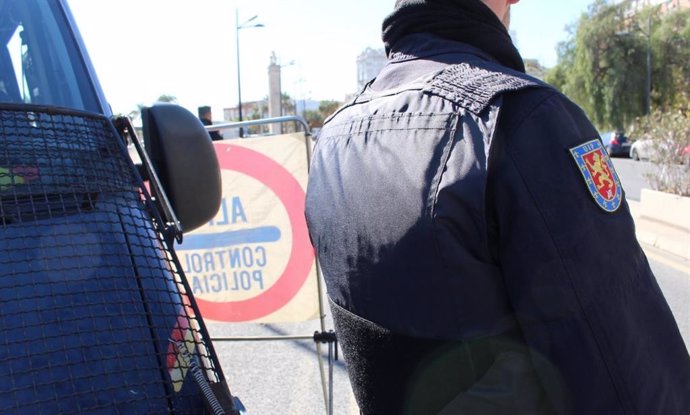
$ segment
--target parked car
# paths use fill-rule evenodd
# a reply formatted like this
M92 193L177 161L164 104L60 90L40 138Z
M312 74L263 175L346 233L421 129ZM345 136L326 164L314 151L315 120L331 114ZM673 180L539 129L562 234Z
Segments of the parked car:
M642 139L633 142L630 148L630 158L636 161L642 160L661 161L666 158L675 163L690 164L690 145L679 147L677 143L663 142L651 139Z
M602 142L608 153L612 157L629 157L630 151L630 143L627 136L623 132L619 131L610 131L612 132L601 133L600 135Z
M635 140L630 147L630 158L636 161L645 160L650 160L653 151L653 140L649 139L642 139L640 140Z

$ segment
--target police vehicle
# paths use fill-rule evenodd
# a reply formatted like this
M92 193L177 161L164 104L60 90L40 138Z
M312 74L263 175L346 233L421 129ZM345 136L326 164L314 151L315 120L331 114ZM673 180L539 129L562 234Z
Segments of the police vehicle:
M194 114L174 105L156 106L143 110L144 147L128 119L113 117L65 0L0 0L0 253L0 414L204 414L239 413L239 405L230 393L209 336L174 251L172 242L183 239L183 233L206 223L218 209L221 195L218 163L208 134ZM136 167L126 149L130 141L143 162Z

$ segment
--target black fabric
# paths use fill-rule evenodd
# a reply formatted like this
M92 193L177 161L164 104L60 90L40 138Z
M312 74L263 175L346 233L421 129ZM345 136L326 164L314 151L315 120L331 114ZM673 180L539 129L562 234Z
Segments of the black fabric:
M524 63L519 53L513 44L506 28L494 13L481 0L399 0L396 4L395 10L384 19L382 36L387 54L398 40L410 34L417 33L430 33L451 40L462 42L476 47L486 52L503 65L521 72L525 71Z
M468 63L463 63L449 66L435 77L424 90L450 100L460 102L462 106L479 115L500 95L510 91L516 91L531 87L543 86L543 84L527 77L494 71L490 67L480 68Z
M406 57L390 62L368 89L324 124L313 154L306 198L306 216L330 298L345 310L334 308L333 315L354 391L364 415L405 414L412 402L420 402L417 415L428 413L459 384L460 394L437 415L505 413L505 397L537 395L538 388L520 394L524 384L535 381L529 362L511 353L499 353L480 381L465 389L481 370L472 371L466 361L486 361L461 348L508 331L519 331L529 350L532 366L555 412L561 415L601 414L612 415L687 415L690 401L690 358L672 314L635 237L634 221L625 202L612 214L598 207L570 149L589 144L599 136L582 110L550 87L531 87L494 97L490 79L513 70L482 60L481 54L469 52L463 43L420 32L397 40L392 55ZM468 397L483 389L486 409L465 411ZM605 253L611 245L625 253L626 261L612 261ZM515 385L512 395L498 395L493 385ZM439 367L430 362L440 362L448 371L439 375L419 369ZM421 390L430 401L415 401L411 390ZM514 404L512 414L530 414ZM443 65L458 76L444 76ZM449 349L455 359L443 359ZM523 83L508 83L508 90ZM454 343L427 339L453 339ZM509 316L512 329L504 328Z
M398 334L352 314L331 302L331 307L339 340L346 357L351 384L363 415L404 414L424 415L437 413L458 394L472 385L479 377L478 372L483 373L488 369L492 361L489 355L475 357L477 362L473 362L468 348L460 342L453 342L415 338ZM415 376L420 376L424 365L437 376L426 377L425 382L415 381ZM447 370L451 366L457 370ZM436 358L439 362L434 364Z
M216 141L223 140L223 136L216 130L207 130L211 139L211 140ZM205 118L201 118L201 121L204 126L208 126L213 125L213 123Z
M362 415L432 415L457 413L479 415L514 414L516 408L531 408L517 413L525 415L552 414L543 397L543 393L527 360L527 352L517 333L507 333L465 342L416 338L393 332L353 314L331 302L331 307L339 339L348 363L348 370L353 390L359 404Z

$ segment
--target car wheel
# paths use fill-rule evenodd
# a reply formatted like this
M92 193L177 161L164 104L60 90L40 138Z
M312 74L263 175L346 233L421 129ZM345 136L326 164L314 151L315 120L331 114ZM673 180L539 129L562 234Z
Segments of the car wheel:
M631 154L631 158L636 161L640 161L640 158L638 153L637 150L633 150Z

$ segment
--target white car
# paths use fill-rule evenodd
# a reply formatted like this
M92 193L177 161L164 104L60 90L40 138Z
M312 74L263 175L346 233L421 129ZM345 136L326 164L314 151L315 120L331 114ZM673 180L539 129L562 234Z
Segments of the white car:
M638 141L633 142L630 148L630 158L636 161L643 160L649 160L655 150L653 140L649 139L636 140Z
M659 162L665 160L674 163L685 164L690 164L690 145L683 146L679 143L649 139L642 139L633 142L630 148L630 158L636 161L643 160L647 160Z

